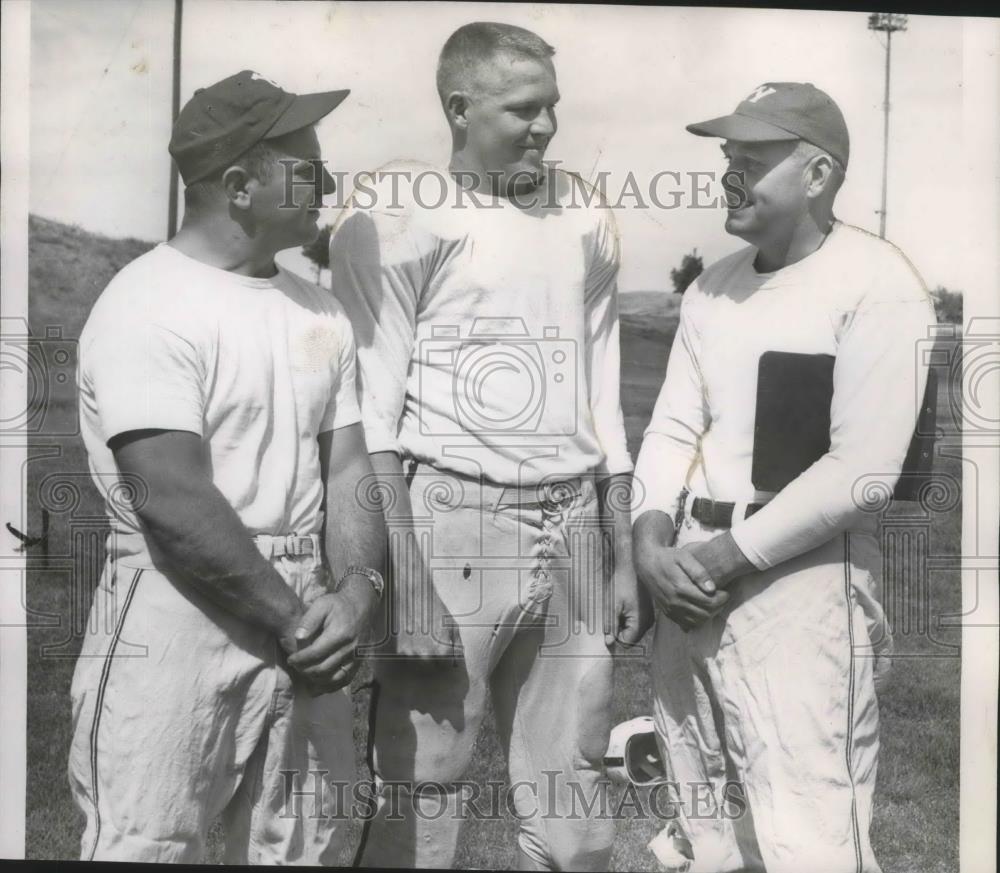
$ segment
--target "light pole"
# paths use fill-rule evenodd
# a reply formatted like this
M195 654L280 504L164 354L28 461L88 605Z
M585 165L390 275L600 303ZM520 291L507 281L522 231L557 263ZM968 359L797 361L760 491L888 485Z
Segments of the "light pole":
M174 9L172 85L172 109L171 122L176 121L180 106L180 68L182 17L182 0L175 0ZM176 165L171 158L169 193L167 238L172 238L176 234L177 224L178 172Z
M904 14L892 13L870 13L868 21L868 29L875 31L882 31L886 33L886 52L884 106L883 172L880 217L880 237L884 239L886 234L887 191L888 149L890 99L891 39L893 32L906 30L908 17Z

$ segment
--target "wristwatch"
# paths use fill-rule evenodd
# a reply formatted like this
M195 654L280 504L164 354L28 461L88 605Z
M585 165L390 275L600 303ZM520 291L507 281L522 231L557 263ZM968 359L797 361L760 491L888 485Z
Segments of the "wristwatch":
M334 590L338 591L344 583L347 578L352 575L361 575L368 579L377 596L378 600L382 599L385 587L385 583L381 574L376 570L372 568L357 565L353 565L348 567L337 583Z

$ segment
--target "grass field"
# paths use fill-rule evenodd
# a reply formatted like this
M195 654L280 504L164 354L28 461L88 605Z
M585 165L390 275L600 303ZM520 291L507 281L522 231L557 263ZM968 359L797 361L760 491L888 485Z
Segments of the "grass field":
M69 795L66 766L70 729L69 687L89 590L100 568L102 506L89 480L83 447L72 425L76 412L72 384L52 381L45 426L64 435L33 438L26 475L29 499L24 523L30 531L40 530L42 503L50 509L51 525L47 557L31 553L27 592L29 635L27 850L29 858L70 859L78 857L81 819ZM912 580L902 587L887 576L885 605L895 624L898 656L890 682L881 699L882 745L873 837L885 873L945 873L958 870L959 629L941 629L940 617L961 612L958 569L936 572L922 583ZM76 339L95 297L117 270L150 246L136 240L110 240L34 217L30 227L30 319L34 335L43 337L47 327L61 327L63 339ZM676 301L664 294L623 295L622 309L623 405L631 452L636 454L660 384L676 321ZM472 821L465 830L458 862L464 868L509 868L514 862L513 821ZM645 845L658 828L656 820L634 812L619 824L612 865L614 870L658 869ZM616 721L649 712L649 673L645 659L620 661L615 682ZM911 532L929 528L929 554L958 556L961 512L953 508L907 523ZM487 728L479 739L471 779L504 779L504 761L493 731ZM364 672L355 682L355 744L360 766L365 742L368 691ZM961 480L961 461L956 457L939 457L936 471ZM943 444L958 445L955 426L945 420ZM894 508L885 524L902 524L902 506ZM946 419L948 394L943 389L939 406ZM213 859L217 859L218 834L213 841Z

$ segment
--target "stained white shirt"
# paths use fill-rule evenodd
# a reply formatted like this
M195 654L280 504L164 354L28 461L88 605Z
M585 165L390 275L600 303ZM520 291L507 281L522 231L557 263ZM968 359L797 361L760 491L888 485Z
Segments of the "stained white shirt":
M611 211L601 206L578 177L554 171L542 187L522 199L523 209L504 198L463 193L447 171L419 164L394 163L360 184L332 237L330 259L333 289L352 321L358 345L360 399L369 452L394 451L437 467L506 484L535 484L545 477L567 478L593 471L608 475L632 470L619 399L620 354L617 291L620 246Z
M108 542L111 555L138 567L155 563L127 493L143 500L143 483L123 483L107 441L125 432L147 429L182 430L201 436L207 448L213 483L233 507L250 534L318 534L322 525L322 495L317 434L360 421L355 384L355 353L350 323L334 298L311 283L281 269L273 278L243 277L196 261L163 243L122 269L98 298L81 335L79 370L80 422L94 483L105 498L112 531Z
M936 318L925 286L911 264L896 247L858 228L837 222L820 248L798 262L770 274L755 271L756 247L747 247L710 266L686 291L664 381L636 465L633 521L650 508L675 516L680 492L686 484L694 494L722 501L768 503L748 519L735 519L731 533L744 554L759 569L770 567L825 543L844 530L872 530L873 514L858 507L861 496L890 493L899 475L920 408L927 377L926 356L921 354ZM755 490L750 477L753 458L758 362L765 351L835 355L829 451L777 494Z

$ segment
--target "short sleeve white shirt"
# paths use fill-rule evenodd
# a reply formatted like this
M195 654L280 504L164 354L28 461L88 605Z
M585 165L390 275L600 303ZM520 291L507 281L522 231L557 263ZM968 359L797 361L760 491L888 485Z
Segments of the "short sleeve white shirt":
M138 567L155 563L130 501L144 499L142 483L123 483L107 441L119 434L142 429L184 430L201 436L209 453L212 481L234 508L250 534L316 534L322 526L322 493L317 434L360 421L355 385L355 348L349 320L331 294L280 268L272 278L243 277L202 263L163 243L124 268L105 289L95 305L81 335L79 374L80 420L92 476L105 501L112 528L108 552Z

